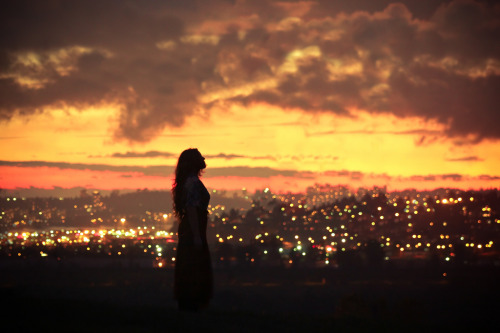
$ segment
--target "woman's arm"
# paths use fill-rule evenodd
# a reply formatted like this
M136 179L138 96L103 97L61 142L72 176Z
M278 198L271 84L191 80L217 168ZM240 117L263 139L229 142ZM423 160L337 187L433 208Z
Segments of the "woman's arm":
M200 232L200 226L198 218L197 208L194 206L188 206L186 209L187 218L193 235L193 239L195 248L201 248L202 246L202 242Z

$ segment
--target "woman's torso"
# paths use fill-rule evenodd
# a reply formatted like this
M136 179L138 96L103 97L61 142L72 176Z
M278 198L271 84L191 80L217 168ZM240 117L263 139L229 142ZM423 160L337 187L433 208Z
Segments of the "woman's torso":
M191 176L185 182L183 190L183 208L185 212L188 207L195 207L197 212L200 235L204 241L206 238L207 218L208 212L208 206L210 199L210 194L200 179L196 176ZM193 235L190 229L191 227L187 220L187 215L184 215L179 226L179 237L190 239Z

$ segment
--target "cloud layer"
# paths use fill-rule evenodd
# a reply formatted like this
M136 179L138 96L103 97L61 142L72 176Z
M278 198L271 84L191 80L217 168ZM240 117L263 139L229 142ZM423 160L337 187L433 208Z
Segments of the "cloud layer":
M345 184L354 188L360 187L369 188L375 186L386 186L391 190L399 190L410 188L422 190L446 186L463 189L485 187L497 187L500 177L487 175L471 176L458 173L453 173L418 175L407 177L347 170L319 172L300 172L293 170L282 170L265 167L219 167L210 169L204 174L203 179L207 186L214 189L240 189L244 187L252 191L269 187L281 192L300 192L315 184ZM0 161L0 180L4 189L27 188L31 186L43 188L51 188L55 186L67 188L82 186L87 188L114 189L134 189L138 188L169 189L173 178L174 167L168 166L115 166L100 164L88 164L66 163L36 161L26 162Z
M120 1L77 0L45 2L12 1L5 5L0 15L0 119L6 121L13 117L26 116L56 107L112 104L121 107L115 137L135 142L146 142L158 135L168 126L182 126L187 116L200 112L209 113L212 107L238 103L263 103L310 112L328 112L349 117L356 116L353 110L360 109L375 113L390 113L399 117L416 116L437 121L448 126L445 135L476 140L500 138L497 94L500 89L500 5L485 1L406 1L395 3L388 1L235 1Z

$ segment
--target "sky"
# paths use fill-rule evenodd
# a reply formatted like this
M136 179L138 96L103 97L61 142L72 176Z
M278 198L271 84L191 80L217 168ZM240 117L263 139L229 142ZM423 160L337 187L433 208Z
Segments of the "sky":
M0 189L39 188L170 189L177 158L184 149L195 147L206 157L207 168L202 176L206 186L215 189L270 189L277 192L299 192L317 183L358 187L386 186L388 190L451 188L473 189L500 188L500 5L492 1L381 0L251 1L163 1L121 0L23 1L4 2L0 20Z

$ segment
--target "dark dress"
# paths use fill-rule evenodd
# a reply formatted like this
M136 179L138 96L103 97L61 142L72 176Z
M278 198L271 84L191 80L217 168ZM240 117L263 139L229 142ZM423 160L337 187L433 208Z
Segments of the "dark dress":
M174 296L177 301L181 310L190 310L195 311L207 306L212 296L213 288L213 279L210 255L206 235L208 216L208 205L210 196L206 188L197 176L192 176L187 179L183 189L184 197L183 196L184 209L191 206L196 208L202 243L201 249L195 249L193 235L191 227L186 215L181 219L178 230L178 242L175 265L174 282Z

